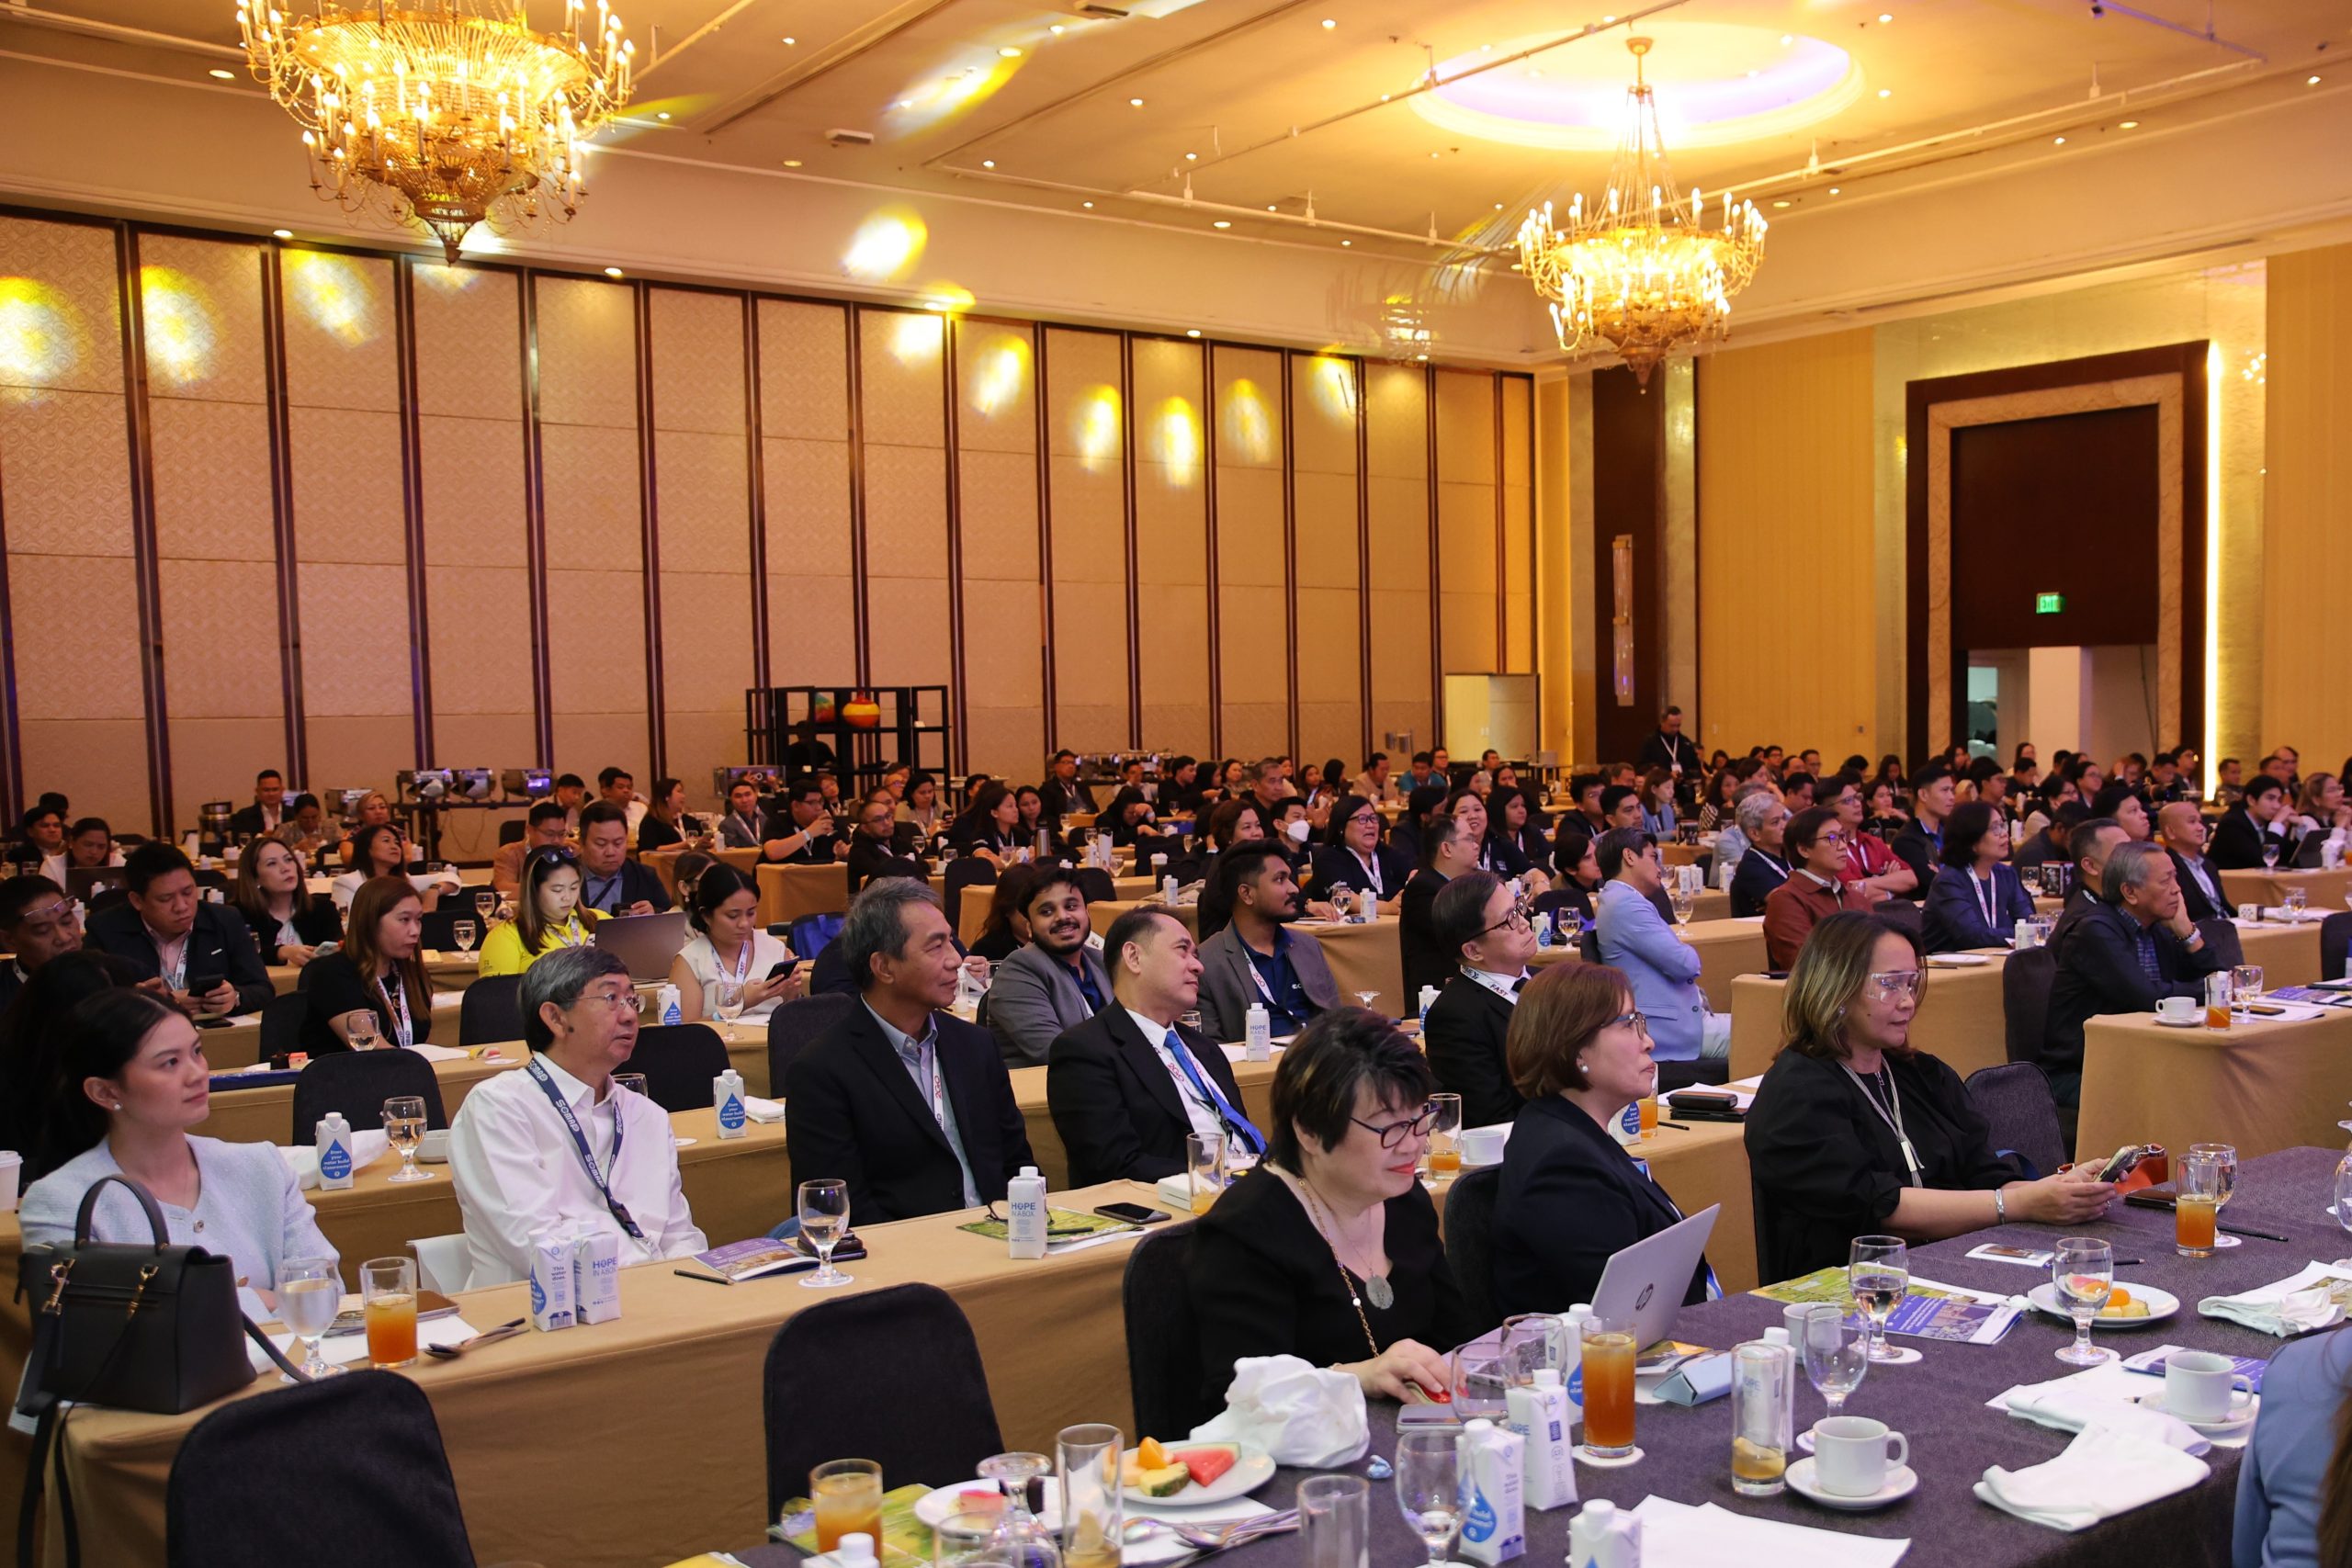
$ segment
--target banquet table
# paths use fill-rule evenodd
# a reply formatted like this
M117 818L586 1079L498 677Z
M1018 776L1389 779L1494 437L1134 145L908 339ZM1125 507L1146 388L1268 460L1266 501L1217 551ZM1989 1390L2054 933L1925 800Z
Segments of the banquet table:
M814 865L758 863L755 875L759 892L758 918L763 925L786 924L809 915L846 911L849 900L846 863Z
M479 977L480 957L478 953L443 953L428 949L424 955L427 976L436 992L462 992ZM269 965L267 972L275 992L279 995L288 995L299 987L301 968L289 965Z
M1992 1465L2016 1470L2056 1457L2072 1437L1992 1408L1985 1402L2011 1387L2059 1378L2073 1370L2053 1358L2072 1332L2054 1319L2030 1314L1992 1347L1924 1343L1920 1365L1871 1369L1848 1404L1850 1414L1880 1419L1906 1435L1920 1486L1910 1497L1876 1513L1833 1512L1790 1491L1765 1500L1736 1495L1729 1473L1732 1401L1638 1407L1635 1434L1644 1457L1622 1470L1577 1464L1578 1496L1630 1507L1650 1496L1842 1534L1909 1540L1902 1568L2110 1568L2122 1562L2220 1568L2231 1562L2231 1524L2242 1451L2216 1445L2203 1458L2210 1473L2196 1485L2075 1534L2024 1521L1975 1499L1971 1488ZM2247 1163L2241 1170L2231 1217L2294 1236L2293 1246L2255 1243L2196 1261L2172 1252L2170 1215L2118 1206L2107 1221L2074 1231L2103 1236L2146 1264L2119 1271L2121 1283L2153 1283L2189 1302L2265 1284L2341 1250L2341 1238L2322 1216L2319 1201L2336 1156L2330 1149L2299 1148ZM1964 1253L1992 1239L2046 1248L2056 1231L2018 1224L1912 1249L1915 1275L1978 1289L2023 1290L2035 1277L2014 1265L1967 1259ZM2127 1352L2168 1344L2246 1357L2274 1356L2282 1342L2234 1325L2185 1314L2154 1328L2101 1336ZM1747 1293L1684 1310L1673 1326L1676 1338L1722 1349L1781 1323L1781 1303ZM1406 1528L1387 1483L1373 1483L1369 1501L1371 1562L1418 1562L1423 1548ZM1528 1512L1525 1564L1556 1563L1565 1556L1574 1507ZM1297 1538L1282 1535L1240 1547L1220 1558L1234 1568L1285 1568L1303 1560ZM757 1533L729 1537L744 1568L791 1568L802 1559L784 1545L745 1546ZM1293 1506L1297 1484L1314 1472L1284 1467L1254 1497L1273 1508ZM1394 1407L1373 1406L1373 1446L1384 1455L1394 1454ZM1801 1429L1825 1415L1825 1404L1800 1375L1794 1419ZM706 1522L676 1538L680 1544L716 1539ZM1804 1562L1799 1552L1756 1562Z
M1684 942L1698 951L1702 964L1699 982L1712 1010L1725 1011L1732 1008L1733 982L1737 976L1760 974L1767 966L1761 916L1694 922L1678 934ZM1567 944L1537 950L1530 967L1541 968L1577 958L1578 950Z
M2240 1020L2226 1031L2164 1026L2150 1014L2094 1017L2086 1025L2076 1149L2086 1157L2133 1142L2156 1141L2176 1153L2197 1142L2230 1142L2245 1158L2298 1145L2345 1144L2345 1134L2335 1126L2352 1098L2352 1015L2334 1011L2308 1021ZM2241 1218L2233 1199L2230 1216Z
M2254 901L2267 907L2281 905L2288 888L2302 888L2311 908L2331 912L2346 908L2348 896L2352 896L2352 866L2328 870L2231 870L2219 873L2223 893L2233 908Z

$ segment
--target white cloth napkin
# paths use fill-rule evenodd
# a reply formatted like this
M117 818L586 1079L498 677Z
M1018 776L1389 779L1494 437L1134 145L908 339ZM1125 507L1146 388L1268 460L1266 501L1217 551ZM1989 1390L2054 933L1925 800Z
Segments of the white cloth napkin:
M747 1095L742 1098L746 1117L752 1122L764 1124L785 1121L786 1111L784 1101Z
M1236 1441L1263 1449L1280 1464L1328 1470L1356 1461L1369 1450L1369 1430L1365 1397L1352 1374L1313 1366L1293 1355L1239 1359L1227 1391L1226 1410L1193 1430L1190 1437L1196 1441Z
M2044 1463L2012 1472L1995 1465L1973 1489L1980 1499L2016 1517L2057 1529L2076 1532L2166 1495L2196 1486L2210 1473L2204 1461L2177 1450L2112 1427L2094 1427L2081 1431L2061 1455Z
M2352 1273L2314 1262L2290 1279L2232 1296L2210 1296L2199 1302L2199 1315L2224 1319L2279 1337L2290 1337L2332 1325L2345 1314L2324 1285L2326 1281L2352 1280Z
M2095 1427L2119 1431L2199 1457L2210 1451L2211 1442L2176 1416L2135 1404L2138 1397L2162 1391L2162 1381L2112 1363L2037 1384L2015 1386L1988 1403L2011 1414L2059 1430L2079 1432Z
M1643 1554L1645 1561L1668 1564L1735 1562L1758 1568L1801 1565L1804 1568L1893 1568L1908 1551L1908 1538L1883 1539L1838 1532L1741 1515L1711 1504L1693 1506L1649 1495L1631 1512L1643 1522Z
M297 1179L300 1190L313 1190L319 1186L316 1145L290 1146L278 1145L278 1152ZM390 1146L387 1134L381 1131L355 1130L352 1136L352 1156L354 1172L366 1169L384 1155Z

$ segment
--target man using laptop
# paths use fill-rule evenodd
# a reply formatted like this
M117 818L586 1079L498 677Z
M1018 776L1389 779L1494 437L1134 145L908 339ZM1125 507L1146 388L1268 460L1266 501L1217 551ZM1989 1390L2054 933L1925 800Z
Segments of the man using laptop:
M671 896L653 871L628 858L628 821L624 807L602 798L582 807L580 817L581 855L583 882L581 905L612 915L641 915L666 911L673 908Z

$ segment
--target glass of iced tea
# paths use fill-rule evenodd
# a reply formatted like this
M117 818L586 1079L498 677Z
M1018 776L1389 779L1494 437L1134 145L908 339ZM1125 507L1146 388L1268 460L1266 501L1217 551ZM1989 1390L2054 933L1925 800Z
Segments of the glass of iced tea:
M1641 1138L1649 1139L1656 1137L1659 1116L1658 1101L1654 1095L1642 1098L1637 1101L1640 1133Z
M2177 1194L2175 1205L2177 1253L2184 1258L2210 1258L2215 1249L2216 1222L2222 1198L2222 1163L2211 1153L2200 1154L2194 1149L2179 1157L2175 1169Z
M1438 1093L1430 1096L1429 1106L1433 1114L1427 1148L1428 1168L1432 1179L1449 1178L1459 1173L1461 1160L1459 1142L1462 1120L1462 1100L1457 1093Z
M1219 1197L1226 1183L1225 1144L1222 1135L1192 1134L1186 1139L1187 1165L1192 1212L1196 1215L1206 1213Z
M879 1551L883 1489L881 1467L877 1461L862 1459L845 1459L824 1462L810 1471L810 1485L819 1552L832 1552L845 1535L862 1532L874 1540Z
M2208 1028L2224 1030L2230 1028L2233 996L2233 978L2226 970L2207 976L2204 982L2205 1002L2205 1021Z
M1588 1322L1582 1341L1581 1364L1585 1441L1578 1448L1582 1456L1605 1461L1627 1459L1634 1453L1636 1337L1633 1321L1595 1317Z
M415 1263L411 1257L390 1257L368 1260L360 1266L361 1298L370 1366L385 1370L408 1367L417 1360L417 1313Z

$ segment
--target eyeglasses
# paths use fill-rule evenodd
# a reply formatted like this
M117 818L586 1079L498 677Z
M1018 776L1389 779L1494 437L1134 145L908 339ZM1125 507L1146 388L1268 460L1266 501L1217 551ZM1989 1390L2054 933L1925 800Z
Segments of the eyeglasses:
M1867 977L1867 983L1882 999L1891 1000L1900 994L1916 998L1923 992L1926 976L1924 970L1912 970L1871 973Z
M1816 835L1815 842L1838 845L1842 845L1845 841L1845 836L1841 831L1832 829L1825 829Z
M641 1015L644 1010L644 998L633 989L584 993L580 999L580 1004L595 1003L605 1006L617 1015L625 1017Z
M1533 911L1531 904L1521 903L1513 908L1504 919L1481 930L1478 935L1482 937L1496 931L1507 929L1526 930L1531 928Z
M1610 1020L1605 1027L1631 1026L1645 1038L1649 1038L1649 1031L1645 1014L1637 1010L1626 1012Z
M1407 1138L1424 1134L1433 1124L1438 1112L1435 1104L1427 1104L1413 1117L1384 1125L1369 1122L1351 1116L1350 1122L1378 1135L1383 1150L1394 1150Z

